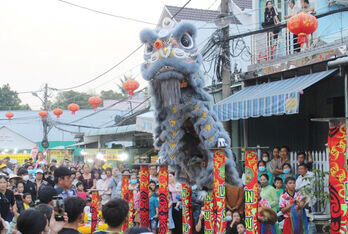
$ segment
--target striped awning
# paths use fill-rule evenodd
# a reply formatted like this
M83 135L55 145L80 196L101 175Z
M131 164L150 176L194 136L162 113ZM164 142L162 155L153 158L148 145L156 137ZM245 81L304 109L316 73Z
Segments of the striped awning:
M214 105L213 108L217 115L219 120L224 121L231 120L246 119L252 117L269 116L274 115L291 114L295 114L299 113L300 93L307 88L333 73L336 69L315 73L284 80L266 83L258 85L247 87Z

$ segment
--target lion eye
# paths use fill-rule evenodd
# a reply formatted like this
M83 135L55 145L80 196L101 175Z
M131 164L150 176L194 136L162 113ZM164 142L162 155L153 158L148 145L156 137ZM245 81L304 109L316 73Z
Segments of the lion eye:
M183 34L180 40L181 45L186 49L189 49L193 47L193 40L191 36L189 35L191 34L186 33L184 34Z
M145 46L145 54L148 55L152 53L154 49L153 45L149 43L146 43Z

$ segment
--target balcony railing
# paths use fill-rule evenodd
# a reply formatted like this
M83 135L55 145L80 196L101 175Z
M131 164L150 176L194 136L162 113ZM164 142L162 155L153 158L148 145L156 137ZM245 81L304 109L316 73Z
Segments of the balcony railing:
M278 61L285 58L310 55L316 51L327 48L331 46L337 46L342 45L348 42L348 38L343 36L348 33L348 28L337 31L326 35L320 36L315 31L312 35L307 35L307 41L302 47L297 41L297 36L291 33L287 28L283 28L277 33L270 31L258 34L252 35L251 40L251 46L252 44L251 53L251 64L266 64L271 62ZM325 41L333 41L330 39L339 37L340 38L330 43L326 43Z

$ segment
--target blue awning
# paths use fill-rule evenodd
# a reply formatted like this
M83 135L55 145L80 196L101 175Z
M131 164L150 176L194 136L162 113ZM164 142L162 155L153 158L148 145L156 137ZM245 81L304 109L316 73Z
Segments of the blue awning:
M266 83L258 85L247 87L214 105L213 108L217 115L219 120L224 121L231 120L246 119L252 117L269 116L274 115L291 114L295 114L299 113L300 96L300 92L321 80L336 71L336 69L315 73L284 80Z

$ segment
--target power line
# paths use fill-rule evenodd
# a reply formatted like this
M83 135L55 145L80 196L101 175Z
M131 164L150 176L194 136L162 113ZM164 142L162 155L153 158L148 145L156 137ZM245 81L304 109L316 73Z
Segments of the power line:
M191 1L192 0L188 0L174 15L170 18L172 19L182 11Z
M58 91L63 91L68 90L75 89L90 83L98 79L111 71L121 64L138 51L143 45L142 43L140 46L139 46L128 55L119 62L99 75L81 84L73 86L68 88L52 89ZM57 0L59 1L61 0Z
M97 76L83 83L82 84L67 88L55 89L57 91L61 91L73 89L78 88L85 85L90 83L98 79L108 73L115 68L125 61L139 50L143 45L142 43L140 46L139 46L123 59L115 65L110 68L104 72ZM192 0L188 0L175 14L171 17L172 19L184 9L191 1ZM57 0L65 3L70 3L63 0ZM72 4L73 5L79 6L80 5Z
M135 22L147 24L152 25L156 25L156 24L142 20L137 19L123 16L116 15L109 13L97 10L83 6L77 4L62 0L56 0L58 1L72 6L86 10L97 13L113 17Z

